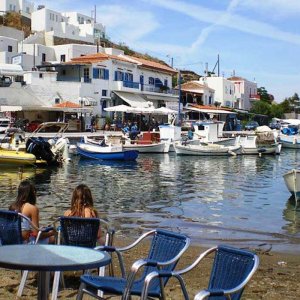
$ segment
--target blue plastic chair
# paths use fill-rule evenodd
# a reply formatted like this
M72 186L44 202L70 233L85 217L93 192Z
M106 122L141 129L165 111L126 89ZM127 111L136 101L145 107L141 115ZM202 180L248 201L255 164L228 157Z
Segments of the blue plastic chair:
M96 218L69 217L64 217L64 216L57 219L60 223L58 234L58 244L62 244L72 246L92 248L96 247L97 243L98 232L101 227L106 227L105 245L111 246L113 242L114 229L110 228L108 223L102 219ZM58 289L59 284L60 272L55 272L55 275L53 283L52 296L52 300L57 299ZM112 267L109 272L112 272Z
M122 295L122 300L130 299L131 295L141 295L144 282L144 280L148 274L155 270L159 270L172 271L175 267L180 257L188 247L190 243L190 239L184 235L162 230L153 230L144 234L132 244L126 247L118 249L114 247L100 247L96 249L113 253L114 251L116 253L119 261L122 277L113 277L109 276L103 277L99 276L85 275L81 276L81 283L78 295L76 300L81 300L84 293L96 298L101 299L95 292L97 290L110 295ZM152 240L147 258L138 260L132 265L130 273L126 276L122 255L122 253L135 247L143 240L152 235ZM165 299L163 286L168 282L168 277L161 280L159 279L152 283L149 294L153 297L161 299ZM142 274L136 279L136 275L141 268L144 268Z
M38 228L32 223L30 219L22 214L15 211L4 210L0 210L0 243L2 246L7 245L19 244L23 244L21 222L22 222L22 218L27 220L32 228L38 231L38 234L34 242L35 244L38 243L40 236L42 232L47 232L50 228ZM21 297L25 284L28 275L28 271L24 271L22 277L20 285L17 294L18 297Z
M147 276L143 290L141 300L146 300L151 290L152 281L158 278L167 278L174 277L179 281L185 300L189 300L190 299L182 276L194 268L207 256L212 253L215 253L210 279L208 286L208 288L197 293L194 300L200 300L204 299L215 300L222 300L226 299L237 300L241 298L244 288L257 269L259 264L259 260L258 256L251 252L223 245L209 249L200 255L191 265L184 269L172 272L158 271L153 272Z

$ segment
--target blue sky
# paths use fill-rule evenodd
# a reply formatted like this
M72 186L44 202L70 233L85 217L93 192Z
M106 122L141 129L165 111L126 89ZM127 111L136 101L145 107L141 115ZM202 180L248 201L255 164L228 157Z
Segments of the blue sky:
M58 1L46 0L33 2L37 5L42 3L48 8L62 12L67 11L77 11L90 16L96 4L97 20L106 26L106 34L116 43L123 42L131 48L142 53L147 53L163 60L170 64L172 56L175 68L190 70L202 75L208 62L208 69L212 70L220 54L220 74L228 77L232 75L234 70L236 75L258 83L258 87L265 87L269 93L274 94L276 102L280 102L286 97L290 97L296 92L300 95L300 0L294 0L151 0L103 0L99 1L85 0L62 0Z

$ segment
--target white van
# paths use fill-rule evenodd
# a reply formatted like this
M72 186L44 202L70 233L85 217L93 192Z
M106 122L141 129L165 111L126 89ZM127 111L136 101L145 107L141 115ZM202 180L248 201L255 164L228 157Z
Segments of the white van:
M0 133L4 133L10 126L10 119L8 118L0 118Z

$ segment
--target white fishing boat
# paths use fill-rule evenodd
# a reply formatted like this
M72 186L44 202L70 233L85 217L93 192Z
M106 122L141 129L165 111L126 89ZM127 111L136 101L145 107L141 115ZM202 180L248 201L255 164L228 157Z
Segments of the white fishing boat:
M300 170L298 170L294 169L284 174L283 177L286 185L289 191L294 197L297 205L300 198Z
M182 142L175 142L174 145L175 150L176 154L181 155L186 155L207 156L224 156L237 155L240 150L241 147L239 145L233 146L229 146L217 144L207 143L201 143L197 144L199 145Z
M171 144L170 140L166 141L161 141L159 132L143 132L142 134L138 136L139 137L135 139L125 138L123 141L123 145L124 149L129 150L136 150L140 152L141 153L167 153L169 152L170 144Z
M9 128L10 124L10 119L8 118L0 118L0 133L3 133Z
M251 135L243 136L238 137L237 144L241 145L241 154L256 154L260 155L265 154L280 154L281 150L281 144L277 142L277 135L278 135L276 131L272 131L269 127L265 126L261 126L257 128L255 135Z

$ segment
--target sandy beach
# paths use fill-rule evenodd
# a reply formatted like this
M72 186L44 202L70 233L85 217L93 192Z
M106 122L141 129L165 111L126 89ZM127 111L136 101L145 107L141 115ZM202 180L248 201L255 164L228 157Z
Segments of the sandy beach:
M299 283L300 273L300 255L294 255L274 252L268 249L250 249L256 251L260 258L260 265L258 270L244 291L243 298L248 300L261 299L275 300L282 299L300 299L300 287ZM206 287L212 259L208 258L200 265L184 277L191 300L197 292ZM18 286L20 279L20 271L6 270L1 268L0 273L1 278L0 285L0 299L15 299ZM66 288L60 291L59 295L59 299L75 299L79 283L79 277L82 272L69 272L65 274ZM183 268L189 264L203 251L207 249L198 245L192 245L183 256L179 263L177 268ZM36 274L31 272L22 299L35 299L37 294L36 283ZM172 279L168 284L166 288L167 299L179 300L183 299L178 282ZM145 244L140 248L125 256L128 267L136 257L142 257L147 248ZM89 300L89 297L84 298Z

